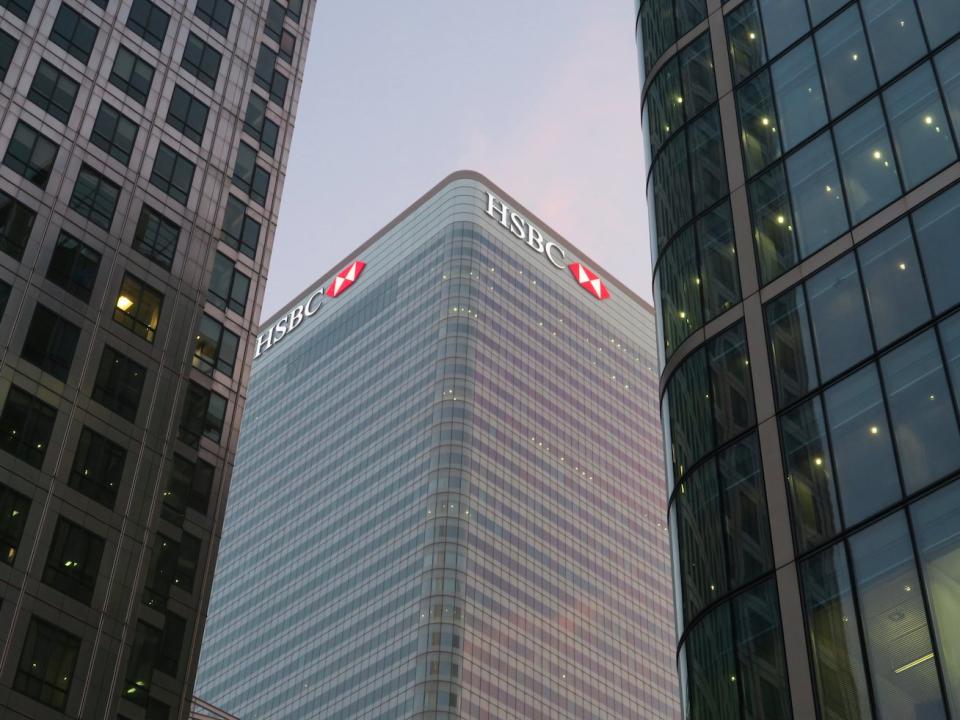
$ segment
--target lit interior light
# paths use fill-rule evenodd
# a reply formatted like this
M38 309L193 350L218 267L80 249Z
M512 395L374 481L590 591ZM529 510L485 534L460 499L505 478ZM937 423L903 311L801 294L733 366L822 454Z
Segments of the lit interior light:
M858 61L859 59L859 54L855 52L854 52L851 57L854 62Z
M682 96L678 96L676 97L676 101L678 104L682 104L683 102L683 98Z
M120 295L117 300L116 305L117 308L124 312L128 311L134 304L133 300L124 295Z
M679 313L679 317L682 319L686 319L686 315L685 311L680 311Z
M751 40L755 40L756 39L756 35L754 32L750 32L747 37Z
M769 119L766 117L762 117L761 120L761 124L765 126L768 126L769 124Z
M924 123L928 125L932 125L934 121L933 117L929 115L928 115L924 117Z
M828 193L832 193L832 189L830 185L826 185L825 187L825 191Z
M871 426L870 428L870 432L872 435L876 435L880 432L878 426Z
M912 586L908 585L905 585L904 587L904 591L907 592L911 592L912 590Z
M817 466L822 466L824 460L820 457L816 457L814 460L814 464Z
M775 221L779 224L784 224L786 218L782 215L778 215Z
M928 654L902 666L896 669L894 673L899 674L931 659L935 656L932 652Z
M873 158L877 160L883 159L882 158L882 154L880 150L874 150L873 153Z
M898 264L898 266L901 271L905 271L907 268L907 267L906 263L902 262Z

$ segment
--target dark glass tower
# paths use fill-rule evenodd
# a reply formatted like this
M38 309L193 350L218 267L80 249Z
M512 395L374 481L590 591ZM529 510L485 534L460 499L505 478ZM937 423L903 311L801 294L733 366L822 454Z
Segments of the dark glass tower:
M261 327L198 678L196 694L243 718L499 718L677 718L669 563L657 412L652 309L600 269L500 190L476 173L462 172L449 177Z
M709 0L645 0L636 4L649 168L648 187L660 348L660 369L679 633L678 659L686 718L960 719L960 481L960 312L960 161L960 5L954 0Z
M129 720L186 717L218 538L251 359L251 330L258 316L314 3L223 0L0 0L0 648L0 716L6 719L125 718Z

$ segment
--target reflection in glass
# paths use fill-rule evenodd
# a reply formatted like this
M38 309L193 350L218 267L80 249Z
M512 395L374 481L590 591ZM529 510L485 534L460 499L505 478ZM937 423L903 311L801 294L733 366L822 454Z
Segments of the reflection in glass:
M910 508L935 635L939 652L937 656L942 666L950 709L954 717L960 716L960 523L956 522L960 514L960 482L955 482L941 490L919 501Z
M898 171L879 99L875 98L836 125L834 133L844 179L844 185L853 223L859 223L901 196L901 186Z
M681 37L707 17L706 0L675 0L676 17L677 31L678 37Z
M697 225L697 230L702 268L701 275L705 320L710 320L733 306L740 300L741 294L738 265L730 206L725 203L700 219Z
M777 297L766 306L765 313L775 384L777 407L783 407L802 397L818 386L817 372L812 339L803 288L799 286Z
M790 149L825 125L827 121L827 115L817 62L812 40L808 40L792 50L772 66L771 74L780 122L780 130L784 150ZM791 0L792 4L802 9L802 3L796 3Z
M665 357L670 357L683 340L704 323L701 314L700 290L694 234L692 228L682 233L664 250L658 270L660 297L660 309L663 328Z
M845 523L848 527L897 502L901 497L898 472L877 369L871 364L827 390L824 397L837 478L837 482Z
M857 252L861 262L862 274L875 336L878 347L882 347L930 319L930 311L926 293L909 223L905 218L874 237L859 247Z
M860 280L854 256L850 253L811 277L806 283L810 314L818 357L821 381L826 382L872 353L873 349Z
M734 654L729 608L725 605L708 615L691 630L685 644L687 665L686 670L688 681L687 693L689 705L688 720L739 720L739 707L737 691L737 675Z
M651 148L651 158L658 152L662 145L678 131L683 124L683 94L676 57L666 63L654 78L650 86L647 103L649 133Z
M760 11L763 21L764 32L769 56L775 56L803 34L808 31L809 27L805 4L794 0L759 0Z
M938 315L960 302L960 284L957 280L957 269L960 265L960 245L957 241L957 229L960 225L960 184L953 187L919 208L913 216L917 242L934 310Z
M907 189L913 188L956 159L956 152L931 65L926 63L884 91L883 98L890 120L894 143Z
M952 0L917 0L917 2L931 48L935 48L945 41L952 37L960 31L960 15L957 11L956 3Z
M727 193L728 187L720 121L718 109L708 112L689 125L687 130L691 172L694 212L698 213L712 205Z
M781 155L780 136L769 73L763 72L737 90L737 105L740 113L741 137L747 177L757 174Z
M901 720L906 717L924 720L941 720L947 717L940 691L937 668L905 516L899 512L854 535L850 540L850 553L860 604L861 618L878 720Z
M808 257L847 230L848 224L842 189L830 134L826 132L787 159L787 172L801 259Z
M875 89L876 83L870 60L870 56L858 8L853 5L815 34L821 67L831 69L823 74L827 99L832 116L837 117Z
M705 349L700 349L683 362L670 381L668 387L671 451L675 480L680 480L688 468L714 447L712 418Z
M686 626L706 606L723 596L727 591L727 576L723 553L722 514L715 466L714 462L708 462L681 482L676 498L681 573L683 588L683 615Z
M812 24L816 25L829 16L845 4L846 0L808 0L808 5Z
M739 325L712 339L707 348L711 382L711 395L717 444L721 444L752 427L756 423L755 407L744 324Z
M683 103L687 116L691 118L717 100L712 49L709 32L704 32L681 51L679 60L683 91Z
M734 624L737 630L737 655L740 661L740 684L743 692L745 720L770 720L774 718L786 720L792 716L788 679L775 578L770 579L736 597L733 602Z
M782 164L776 166L755 180L748 187L751 208L754 237L760 267L761 281L767 283L795 265L799 260L793 234L793 222Z
M940 323L939 328L948 370L958 407L960 407L960 313L955 313Z
M934 59L936 70L955 132L960 134L960 41L956 41L936 55ZM959 19L960 14L955 13Z
M878 76L882 84L910 65L926 53L926 46L919 20L913 2L909 0L859 0L866 24Z
M780 417L781 438L788 486L791 492L793 523L798 548L801 552L811 548L836 535L840 529L840 516L834 487L829 447L824 419L819 396Z
M685 137L681 134L672 139L664 148L653 167L653 185L655 201L656 223L658 234L658 241L662 247L691 216L690 178Z
M800 567L809 636L809 651L813 659L815 690L822 717L832 720L870 720L872 716L858 631L858 619L853 599L846 557L842 544L837 544L802 563Z
M726 16L727 34L734 82L738 83L758 69L766 62L763 35L755 1L748 0L737 7Z
M955 470L960 464L960 433L942 365L939 347L933 330L929 330L881 358L881 367L905 485L908 492L917 490Z
M739 587L773 568L773 560L759 446L757 436L753 434L720 454L718 461L718 472L721 485L728 553L729 579L731 590Z

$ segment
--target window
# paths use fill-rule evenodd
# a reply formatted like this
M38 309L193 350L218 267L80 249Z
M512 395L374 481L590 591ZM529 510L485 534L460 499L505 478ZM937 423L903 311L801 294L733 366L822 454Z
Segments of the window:
M119 445L88 427L84 427L80 435L68 482L69 486L104 506L113 510L121 481L127 451Z
M4 281L0 281L0 318L3 315L12 290L12 286Z
M56 409L27 392L11 384L0 419L0 448L30 465L37 468L41 467L51 437L56 416Z
M707 362L710 370L711 400L717 445L722 444L752 427L756 422L754 396L744 326L740 324L712 339L707 346Z
M89 302L96 280L101 257L100 253L76 238L65 232L61 232L51 258L46 277L51 281L84 302Z
M294 20L298 24L300 20L302 11L303 0L288 0L287 5L287 16ZM705 10L703 15L705 18Z
M227 406L227 399L216 393L206 389L191 381L187 390L179 431L179 437L183 442L192 447L198 447L201 436L206 437L216 443L220 442Z
M221 54L212 47L201 40L198 36L191 32L188 37L181 61L182 67L195 76L203 83L211 88L215 88L221 61Z
M245 312L250 283L250 279L234 268L232 261L224 255L217 253L215 258L208 296L209 301L221 309L228 309L242 316Z
M183 532L180 544L161 534L157 535L152 550L152 561L144 593L144 603L151 607L164 608L172 586L175 586L188 593L192 593L201 545L199 540L188 533Z
M256 151L250 146L241 141L238 149L233 178L234 184L249 194L253 200L265 206L270 177L267 171L256 164Z
M166 612L163 635L159 656L157 660L157 669L172 677L177 675L179 668L187 622L173 613Z
M808 257L847 230L848 226L845 203L830 133L824 133L788 158L786 162L786 168L793 208L793 219L801 258Z
M38 66L28 93L28 99L42 110L63 123L67 123L73 108L79 88L78 83L46 61L41 60Z
M246 214L246 208L242 201L229 194L226 205L222 231L222 241L252 259L256 258L259 236L261 228L260 224Z
M93 596L105 544L102 538L61 516L58 520L42 577L44 583L89 606Z
M821 380L826 382L872 353L873 349L863 296L856 263L852 253L825 268L807 280L806 287Z
M938 480L960 466L960 432L942 363L939 345L932 329L880 358L880 364L888 398L890 413L905 486L908 492L913 492Z
M761 25L755 2L751 0L738 6L726 16L726 25L730 56L734 82L739 83L761 67L766 61L766 56Z
M699 274L697 268L695 234L692 228L678 236L663 250L658 269L658 282L661 305L664 352L665 357L670 357L684 339L703 324L700 296Z
M154 69L150 64L136 56L125 47L119 46L110 76L109 81L124 92L141 105L145 104L149 94L154 74Z
M876 89L876 82L870 60L870 54L858 9L854 5L842 13L816 33L815 37L821 67L832 68L831 72L823 74L826 97L833 118L840 115Z
M197 0L197 4L195 10L195 15L206 23L213 29L224 37L228 34L234 8L233 4L227 0Z
M742 130L741 137L743 147L746 175L753 176L781 156L780 134L778 127L773 91L768 73L764 72L756 76L737 91L737 102Z
M927 52L920 23L913 3L908 0L861 0L860 4L864 17L879 81L884 83L903 70Z
M153 674L159 654L162 641L162 632L143 622L138 620L132 648L125 675L123 695L125 699L140 705L146 704L152 681Z
M168 485L164 495L162 512L168 519L177 524L182 524L184 514L188 507L203 515L207 515L213 482L214 466L202 461L191 462L176 453L173 458L173 464Z
M0 250L18 261L22 259L36 215L35 212L0 189Z
M187 203L195 170L195 164L175 151L164 143L160 143L149 182L186 206Z
M956 279L956 269L960 260L960 246L956 241L956 228L960 226L960 186L954 186L918 209L913 216L919 250L923 263L934 311L939 314L960 302L960 284Z
M255 69L254 81L261 87L269 92L271 100L282 107L284 103L288 82L288 78L275 68L277 55L267 45L261 45Z
M765 284L792 267L799 261L793 232L793 221L787 191L786 181L782 165L777 165L756 179L748 186L755 242L760 270L761 282Z
M84 164L79 171L72 195L68 205L79 214L103 229L109 231L116 208L120 190L119 186L88 166Z
M14 680L14 690L60 711L65 708L81 645L79 638L34 616L30 622Z
M0 29L0 82L4 81L11 65L18 43L15 38L4 31Z
M28 18L34 4L34 0L0 0L0 7L4 8L21 20L25 22Z
M857 223L872 215L899 197L902 191L897 164L893 158L893 151L879 99L875 98L834 126L834 134L844 179L844 185L853 223Z
M695 213L701 212L719 200L726 192L727 175L718 109L714 108L690 124L687 129L688 154L690 161L691 187L693 200L692 208Z
M778 54L809 29L807 14L804 3L793 0L758 0L768 55L772 57Z
M126 24L133 32L141 37L151 45L158 49L162 48L170 18L169 14L164 11L149 0L133 0Z
M178 130L186 137L198 144L202 142L209 110L208 106L190 94L178 85L174 89L167 117L167 123Z
M135 421L147 369L108 346L104 346L92 394L94 400L130 422Z
M293 57L296 45L296 36L292 33L284 29L279 44L279 57L290 63L293 61Z
M738 717L739 704L737 687L729 678L739 676L734 651L729 606L723 606L718 611L710 613L692 628L684 643L681 673L689 680L684 685L684 706L689 709L688 717L692 720L731 720Z
M788 151L827 123L827 114L817 61L812 41L808 40L774 63L771 69L773 89L777 104L780 132L784 150Z
M37 304L21 351L21 357L32 364L60 380L66 382L80 334L80 329L43 305Z
M225 329L221 323L208 315L204 314L201 318L196 336L195 351L192 365L210 376L215 369L232 377L234 371L239 343L239 336Z
M12 565L14 561L24 533L29 509L31 503L29 498L0 483L0 561Z
M903 177L907 190L915 187L932 175L955 160L957 156L937 84L930 64L926 63L884 91L883 98L889 116L895 149L903 172Z
M22 121L18 121L3 160L3 164L7 166L40 188L45 188L54 164L59 148L56 144Z
M139 336L152 343L154 341L159 321L163 298L161 293L137 278L129 274L125 274L121 286L114 308L113 319Z
M272 158L275 153L279 130L279 126L267 117L267 102L255 93L251 93L249 99L244 121L244 128L252 137L258 141L261 150L265 152Z
M283 30L283 24L286 13L285 8L275 0L270 0L268 7L266 21L264 27L264 34L268 37L279 43Z
M101 105L91 133L91 142L124 165L128 165L133 152L138 130L137 124L104 101Z
M138 222L133 241L133 248L158 265L168 270L172 267L178 243L180 228L149 206L144 203Z
M97 27L68 5L64 3L60 7L51 30L50 37L53 42L61 47L85 65L89 61L98 33Z
M918 0L919 8L931 47L936 47L960 32L960 17L954 12L954 8L950 0Z

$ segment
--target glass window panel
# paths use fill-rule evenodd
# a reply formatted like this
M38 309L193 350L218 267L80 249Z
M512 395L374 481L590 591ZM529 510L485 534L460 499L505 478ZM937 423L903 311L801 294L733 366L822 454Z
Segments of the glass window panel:
M688 720L735 720L739 718L739 705L736 678L737 673L734 652L729 608L725 605L708 615L691 630L685 645L687 665L686 670L688 680L687 693L689 705Z
M670 357L684 339L703 324L697 270L695 239L692 228L677 237L664 251L658 270L660 295L660 309L663 328L665 357Z
M861 262L862 272L875 338L878 346L883 347L921 324L930 318L930 311L919 262L915 248L909 223L905 218L860 246L857 252Z
M917 210L913 215L916 237L934 310L938 314L950 308L960 301L960 284L957 280L957 269L960 265L960 245L957 241L956 231L960 224L960 186L954 186Z
M817 25L845 4L847 0L807 0L807 3L810 15L810 19L813 25Z
M668 389L671 447L675 478L679 479L690 466L706 454L714 445L712 434L713 425L709 397L710 392L705 351L701 350L691 355L678 369L669 384Z
M772 300L765 308L767 330L776 389L777 407L783 407L801 398L818 386L813 342L803 288L797 287Z
M702 288L704 307L704 320L711 320L737 303L741 297L739 273L731 213L729 204L726 203L710 212L697 223L697 235L699 243L701 270L699 279Z
M723 529L721 523L722 516L715 464L709 461L681 482L679 493L676 497L679 526L680 558L683 588L683 615L687 625L705 607L723 596L727 590L727 575L723 550Z
M732 608L737 635L737 655L739 659L740 676L738 681L743 694L743 720L771 720L775 718L791 718L792 714L778 598L775 579L772 578L733 599Z
M815 690L822 717L833 719L869 720L872 715L858 628L859 624L852 591L846 555L842 544L837 544L800 564L800 572L806 611L809 642L808 647L813 662Z
M951 118L955 132L960 134L960 41L958 41L943 50L936 55L934 61L941 86Z
M807 281L807 293L819 365L821 381L826 382L872 353L873 348L857 266L852 253L822 270Z
M960 434L941 359L940 351L935 332L931 330L896 349L880 360L905 485L908 492L913 492L956 470L960 463Z
M0 251L9 255L19 262L23 257L36 216L35 212L5 192L0 191Z
M763 26L768 55L772 57L778 54L807 31L809 26L806 10L804 3L793 0L759 0L760 11L763 21Z
M762 283L768 283L795 265L799 260L793 230L793 223L783 167L778 165L752 182L748 187L752 216L753 229Z
M794 214L794 220L801 258L808 257L847 230L848 224L842 189L830 134L825 133L787 159L786 168Z
M836 117L865 97L877 87L858 7L853 5L816 33L816 41L821 67L830 69L823 76L827 100L832 115Z
M90 605L93 598L105 544L102 538L60 516L52 539L42 577L44 583L86 605Z
M31 503L29 498L0 483L0 562L10 565L14 564L26 525Z
M721 444L752 427L756 421L752 384L744 325L741 323L732 329L712 339L707 347L708 361L711 378L711 402L713 406L716 443Z
M960 313L956 313L939 324L940 335L943 345L949 373L958 406L960 406Z
M899 197L902 191L898 171L879 99L874 99L836 125L834 133L844 178L844 186L853 222L857 223L872 215Z
M926 53L926 46L919 20L913 2L909 0L861 0L860 4L866 24L878 76L882 84L910 65Z
M773 568L773 560L766 501L763 483L762 466L758 440L754 434L723 452L718 459L718 471L720 480L728 554L729 581L731 589L739 587Z
M789 150L827 123L827 115L817 62L812 40L807 40L771 66L771 76L780 120L779 129L784 149Z
M764 72L751 80L738 90L737 97L741 126L741 138L747 176L753 176L781 156L780 136L769 73Z
M709 32L705 32L693 41L681 51L679 63L683 89L682 98L687 118L693 117L707 107L717 99L712 49Z
M67 381L76 348L80 335L80 328L55 313L41 304L37 304L34 311L21 352L21 357L35 366L63 382Z
M676 39L672 0L646 0L640 10L640 21L642 28L642 33L645 67L648 72L656 61Z
M956 522L960 514L960 482L954 482L945 488L915 503L911 508L911 512L937 646L951 712L954 717L960 716L960 525Z
M798 547L801 552L811 548L835 536L840 530L840 515L834 486L826 428L819 396L780 417L780 426L787 481L792 499L793 525Z
M839 493L846 525L850 526L895 503L902 497L891 438L882 392L876 367L870 365L827 390L825 394L825 406L828 419Z
M932 47L936 47L960 32L960 12L958 12L955 0L917 0L927 37Z
M900 720L904 718L945 719L946 715L940 691L937 668L905 514L899 512L854 535L850 540L850 555L859 595L861 619L871 675L878 720Z
M726 28L734 82L738 83L760 68L766 61L763 36L759 15L754 0L748 0L737 7L726 16Z
M728 193L728 186L719 114L719 110L713 109L690 124L687 131L691 171L694 213L699 213L712 205Z
M707 17L707 12L706 4L705 0L676 0L675 5L677 32L679 38L688 32Z
M30 621L14 680L14 689L42 703L62 711L66 706L81 644L80 639L56 626L43 621L34 615Z
M657 216L658 239L662 245L678 231L680 227L690 219L692 213L690 191L690 176L685 139L682 134L672 139L664 148L653 167L653 186L655 193L655 209Z
M890 121L895 147L907 189L914 187L956 159L956 152L931 65L927 63L918 68L883 92L884 101Z

